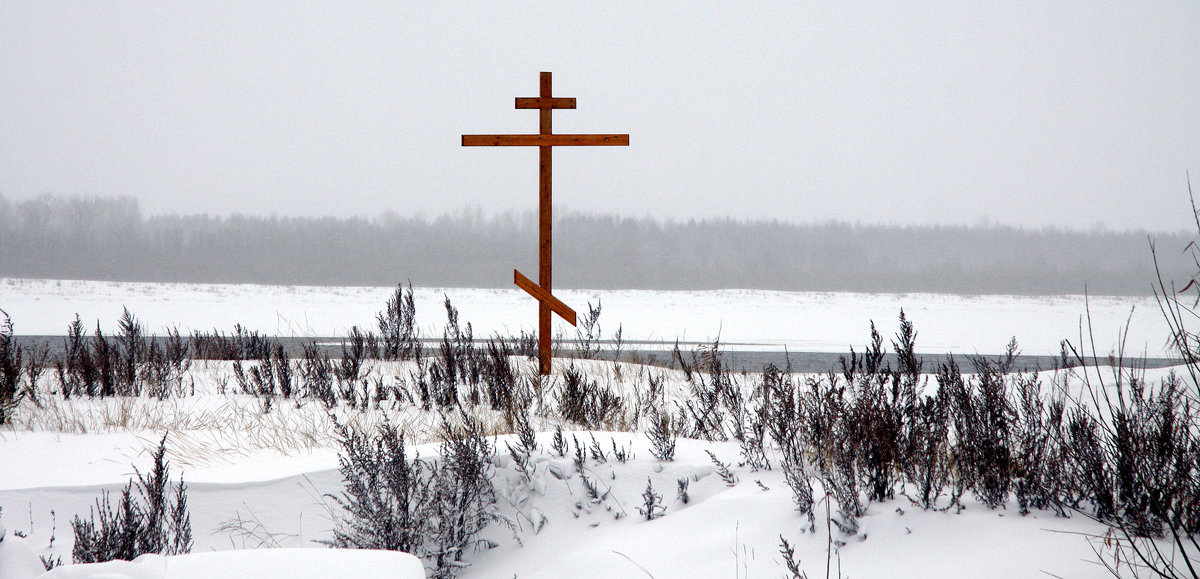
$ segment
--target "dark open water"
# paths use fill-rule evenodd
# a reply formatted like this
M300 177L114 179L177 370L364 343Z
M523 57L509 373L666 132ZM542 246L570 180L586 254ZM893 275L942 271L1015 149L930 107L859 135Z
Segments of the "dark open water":
M841 372L840 358L849 352L786 352L776 349L757 349L752 345L739 345L737 349L722 349L722 360L731 371L759 372L770 363L781 369L789 367L795 372L812 373ZM654 346L642 342L622 348L619 360L626 362L638 362L665 367L679 367L672 352L674 343ZM303 345L315 342L333 357L340 357L342 338L286 338L273 338L284 344L290 356L301 357ZM1062 365L1058 356L1021 355L1015 359L1014 370L1050 370ZM52 358L64 350L64 336L17 336L17 343L27 347L44 343L49 345ZM1126 359L1123 365L1148 368L1161 368L1179 364L1177 360L1161 358ZM933 372L949 358L945 355L920 354L924 372ZM971 361L972 356L955 355L955 360L963 374L973 373L975 369ZM700 344L679 343L684 359L690 361L693 349ZM611 344L604 342L599 359L608 360L613 358ZM885 363L897 368L896 355L885 354ZM426 347L436 349L438 340L425 340ZM990 359L999 359L1000 354L981 354ZM1088 365L1096 365L1097 359L1088 359ZM1101 358L1098 362L1107 364L1109 360Z

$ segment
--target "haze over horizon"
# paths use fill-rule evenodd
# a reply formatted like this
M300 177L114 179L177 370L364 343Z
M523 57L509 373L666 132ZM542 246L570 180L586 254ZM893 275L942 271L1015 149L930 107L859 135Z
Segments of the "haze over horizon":
M0 4L0 192L14 203L40 195L133 196L147 215L184 214L374 217L383 214L436 216L478 206L487 216L536 208L536 151L459 146L461 133L537 132L536 114L513 108L513 97L536 96L538 71L554 71L554 96L576 97L578 108L554 113L555 132L630 133L631 147L560 149L555 154L555 211L683 220L708 218L915 225L999 225L1173 232L1193 229L1185 175L1200 169L1200 3L1176 2L1141 5L1019 2L994 6L872 3L827 6L773 2L750 6L701 3L569 5L548 2L444 3L140 3L66 4L17 1Z

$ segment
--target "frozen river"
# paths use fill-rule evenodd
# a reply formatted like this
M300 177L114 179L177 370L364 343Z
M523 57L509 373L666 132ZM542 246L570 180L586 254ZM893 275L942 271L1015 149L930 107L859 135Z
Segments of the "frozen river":
M940 294L888 294L727 290L706 291L558 290L554 293L583 317L589 303L602 303L602 336L610 339L619 326L629 347L650 347L661 344L709 342L716 338L733 351L846 352L852 345L860 352L869 339L869 324L874 321L887 346L898 328L901 308L917 328L917 351L930 354L997 354L1015 336L1026 355L1058 355L1063 338L1078 344L1089 309L1095 346L1101 356L1115 349L1126 326L1125 351L1134 356L1162 357L1168 332L1154 297L1102 296L1064 296L967 296ZM374 330L376 316L395 288L140 283L0 278L0 307L11 315L16 335L62 335L77 313L91 332L98 322L106 333L114 332L124 306L137 316L150 334L173 326L185 333L198 330L230 332L235 324L273 336L296 338L338 337L354 326ZM432 288L415 287L417 320L425 337L440 337L446 316L442 301L447 296L459 311L461 325L471 322L476 337L535 331L537 303L520 289ZM575 329L555 318L555 331L573 339Z

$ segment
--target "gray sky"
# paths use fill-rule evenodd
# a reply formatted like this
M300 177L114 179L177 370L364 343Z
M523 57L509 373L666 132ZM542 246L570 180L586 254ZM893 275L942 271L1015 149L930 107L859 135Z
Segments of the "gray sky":
M911 224L1002 224L1178 230L1189 226L1185 171L1200 185L1200 2L767 2L382 2L310 3L28 2L0 2L0 193L18 201L38 194L136 196L145 213L188 213L371 216L387 211L432 216L477 205L486 213L536 209L536 150L529 148L461 148L461 133L537 132L537 113L513 108L513 97L537 95L538 71L554 71L555 96L577 97L578 109L555 112L555 132L630 133L631 147L558 148L555 152L555 209L680 219L721 216Z

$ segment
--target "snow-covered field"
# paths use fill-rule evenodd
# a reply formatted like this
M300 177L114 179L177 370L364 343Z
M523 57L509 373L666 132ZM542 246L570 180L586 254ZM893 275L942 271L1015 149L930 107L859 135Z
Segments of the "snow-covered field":
M866 342L872 319L885 337L895 333L901 308L920 333L917 348L921 353L999 354L1013 336L1026 354L1057 355L1063 338L1078 342L1083 318L1090 312L1098 353L1105 354L1116 345L1119 331L1127 326L1126 352L1156 357L1163 355L1168 331L1153 297L1070 296L964 296L940 294L881 294L720 290L714 291L556 290L555 294L579 313L586 313L588 302L602 304L601 324L606 338L620 326L627 342L641 340L659 343L706 342L718 337L733 348L745 343L756 349L786 347L793 352L845 352ZM195 330L228 332L235 324L275 336L343 336L353 325L369 330L394 288L134 283L0 278L0 308L11 314L17 335L62 335L77 312L90 330L97 322L111 334L125 307L139 317L150 333L172 326L185 333ZM445 318L443 298L449 297L464 323L472 323L476 337L536 331L536 303L520 289L420 288L415 289L417 320L429 336L440 337ZM555 317L556 328L573 337L571 330Z
M781 577L787 572L778 549L781 537L791 543L809 576L858 577L1106 577L1096 557L1106 528L1081 516L1066 518L1041 510L1022 517L1014 508L992 510L964 496L965 510L921 510L904 498L869 505L856 533L847 535L827 526L821 502L815 528L796 512L782 471L742 467L738 443L680 440L674 462L656 461L643 434L624 432L566 432L572 441L632 451L628 461L591 459L580 474L571 458L551 452L552 422L541 422L531 476L522 475L503 450L511 434L496 438L497 507L516 527L491 526L482 537L495 547L470 553L459 577ZM192 577L239 569L248 576L359 576L370 571L410 577L415 559L327 551L313 541L330 537L336 507L326 495L343 492L336 445L318 404L283 403L264 416L255 397L218 393L218 384L229 381L229 362L197 363L189 373L197 395L161 403L147 399L48 400L44 408L22 407L13 426L0 427L0 521L9 532L0 549L0 579L32 576L30 554L56 554L70 562L71 518L87 514L102 490L119 491L130 477L149 468L151 452L165 432L173 471L187 481L195 544L191 555L94 568L105 577ZM604 336L623 326L625 340L706 341L719 335L725 343L837 352L864 344L872 318L887 340L895 332L901 307L919 331L918 349L927 352L996 353L1015 335L1026 353L1056 354L1062 338L1078 339L1084 297L1055 297L829 294L729 290L708 292L556 291L579 311L602 299ZM160 327L229 331L235 323L276 336L340 336L354 324L368 329L394 288L338 288L126 283L0 279L0 305L12 318L18 335L60 335L77 312L91 328L98 319L108 333L126 306L152 331ZM440 336L445 317L440 301L447 295L479 335L533 330L534 303L519 290L416 288L418 321L429 335ZM1126 350L1161 355L1167 332L1152 298L1090 297L1091 315L1100 354L1115 348L1119 328L1129 322ZM430 435L417 448L422 456L436 456L432 420L412 407L386 414ZM664 516L650 521L637 514L648 481L663 498ZM609 363L592 363L589 373L610 381L628 380L643 368L627 364L616 379ZM377 378L403 374L408 370L379 361L370 370ZM737 481L728 485L705 450L732 468ZM602 488L602 499L588 498L581 483L585 477ZM86 577L87 568L67 566L50 577ZM689 480L687 503L676 494L680 479ZM369 426L382 418L368 410L359 419ZM306 549L263 554L242 550ZM1147 378L1158 379L1168 370L1155 370Z

